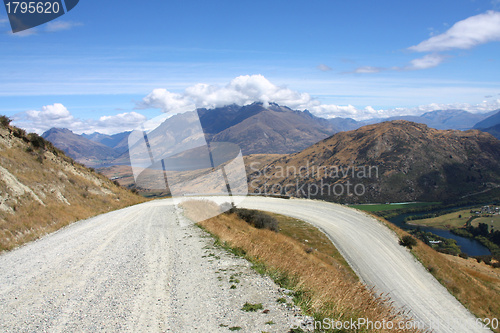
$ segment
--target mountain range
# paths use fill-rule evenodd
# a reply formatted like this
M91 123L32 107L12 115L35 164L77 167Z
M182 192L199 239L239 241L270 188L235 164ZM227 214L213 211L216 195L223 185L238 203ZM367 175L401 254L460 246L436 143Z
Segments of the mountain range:
M369 124L377 123L394 120L406 120L418 123L422 123L437 129L452 129L467 130L484 121L490 124L494 123L499 110L483 114L475 114L461 110L444 110L428 112L418 116L403 116L386 119L374 119L367 121L358 121L348 118L336 118L326 119L315 116L308 111L298 111L272 103L266 106L261 103L254 103L246 106L231 105L224 107L212 109L197 109L197 113L208 142L231 142L239 145L244 155L259 154L288 154L300 151L319 141L339 132L353 130ZM109 165L121 165L129 163L127 138L130 132L125 132L112 135L97 133L77 135L66 129L51 129L42 135L77 161L92 167L101 167ZM188 112L183 116L188 117L194 112ZM495 130L481 129L496 134Z
M432 128L444 130L450 129L461 130L466 130L474 128L479 128L474 125L490 117L500 110L484 113L473 113L462 110L449 109L447 110L438 110L425 113L419 116L401 116L386 118L374 119L364 122L365 125L378 123L386 121L403 120L424 124Z
M97 132L91 134L87 134L83 133L81 136L91 141L102 144L115 150L117 153L122 154L128 150L128 137L131 132L127 131L116 134L112 135L108 135Z
M120 153L116 150L99 142L96 142L89 139L82 135L78 135L67 129L53 128L41 134L43 138L51 142L55 146L62 150L69 156L78 162L91 167L95 167L103 165L103 164L112 163L114 159L120 156Z

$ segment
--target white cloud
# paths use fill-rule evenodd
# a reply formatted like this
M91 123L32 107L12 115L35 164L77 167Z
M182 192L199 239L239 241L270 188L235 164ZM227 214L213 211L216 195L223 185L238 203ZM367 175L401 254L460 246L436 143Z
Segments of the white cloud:
M112 134L130 130L132 130L138 126L142 123L147 119L144 115L134 112L127 112L116 115L110 116L101 116L97 122L89 121L87 123L89 128L82 131L87 133L94 132L99 132L105 134Z
M318 116L327 118L336 117L348 117L361 120L402 115L419 115L425 112L442 109L461 109L473 112L485 112L500 108L500 100L485 102L476 105L466 104L433 104L421 106L414 108L376 109L371 106L367 106L363 108L357 108L352 105L323 104L306 93L295 91L285 87L280 87L273 84L262 75L238 76L224 87L205 84L199 84L186 88L183 93L172 93L164 89L156 89L137 104L137 108L158 108L170 113L176 113L197 108L214 108L232 104L247 105L256 102L268 103L273 102L298 110L308 110ZM428 68L437 64L439 60L424 57L412 63L413 67Z
M415 59L411 61L409 66L405 69L414 70L418 70L432 68L437 66L443 62L446 57L446 56L441 55L437 54L430 54L421 58Z
M53 127L60 128L67 128L77 133L88 133L99 132L105 134L113 134L134 129L139 125L146 120L145 116L135 112L129 112L111 116L101 116L98 120L92 119L82 120L74 117L68 109L63 105L59 103L54 103L56 104L44 106L39 110L31 110L15 115L13 124L25 129L29 132L34 132L40 134Z
M333 69L327 65L323 64L321 64L317 66L317 70L318 68L319 70L325 72L330 71Z
M408 50L419 52L434 52L421 58L411 60L407 66L403 67L398 67L386 68L366 66L360 67L349 73L359 73L363 74L370 73L376 73L389 70L401 71L412 70L421 70L436 67L442 63L448 56L435 53L455 49L469 49L481 44L496 41L500 41L500 12L490 10L485 13L473 16L456 23L444 33L436 35L432 28L431 33L432 37L414 46L409 47Z
M361 74L367 74L378 73L384 71L406 71L421 70L435 67L442 63L448 56L437 54L430 54L420 58L411 60L409 64L404 67L399 67L395 66L390 68L365 66L360 67L351 72L347 72L344 74L350 74L354 73Z
M359 67L352 72L350 73L358 73L363 74L376 73L386 70L383 68L379 67L365 66L361 66L363 67Z
M500 41L500 12L492 11L470 17L456 23L444 33L432 37L424 41L417 45L410 47L408 50L420 52L435 52L456 49L469 49L479 45L494 41Z
M161 109L166 113L170 112L179 113L192 110L195 108L195 105L191 102L184 96L174 93L170 92L165 89L155 89L149 94L143 98L142 102L138 103L137 106L139 109L148 108L157 108Z
M45 31L48 32L56 32L70 29L77 26L81 26L82 24L78 22L66 21L52 21L46 24Z
M56 103L52 105L43 106L41 111L37 110L30 110L25 112L25 118L27 122L31 123L32 129L48 129L52 127L66 127L70 126L74 124L76 120L67 109L65 106L59 103Z
M256 102L268 103L273 102L295 108L299 108L308 105L313 102L309 94L297 92L284 87L279 87L271 83L263 75L247 75L237 77L224 87L200 83L190 87L186 88L182 94L172 93L165 89L155 89L140 102L136 104L138 109L150 108L158 108L165 112L179 113L200 108L213 108L220 107L232 104L243 105L247 105Z

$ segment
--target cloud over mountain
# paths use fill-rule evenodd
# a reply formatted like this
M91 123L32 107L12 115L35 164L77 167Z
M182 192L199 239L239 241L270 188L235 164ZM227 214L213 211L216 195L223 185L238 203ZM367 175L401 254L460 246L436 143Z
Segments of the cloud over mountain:
M362 120L400 115L419 115L425 112L443 109L461 109L472 112L484 112L494 110L500 107L500 100L494 100L475 105L467 104L433 104L421 106L414 108L376 109L371 106L360 108L350 105L323 104L309 94L278 86L272 83L262 75L245 75L234 78L224 87L200 83L187 88L181 93L174 93L164 89L155 89L135 105L139 109L155 108L167 113L180 113L198 108L205 108L209 109L234 104L242 106L257 102L268 103L273 102L297 110L308 110L317 116L328 118L337 117L347 117ZM422 68L435 66L441 62L444 57L430 55L414 61L411 66Z
M243 106L258 102L266 103L273 102L281 105L285 105L295 109L302 109L317 103L306 93L302 93L283 87L276 86L261 75L243 75L231 80L227 85L223 87L202 83L186 88L182 94L172 93L165 89L155 89L140 102L136 105L139 109L148 108L160 108L164 112L172 112L176 113L188 111L197 108L212 108L221 107L226 105L235 104Z

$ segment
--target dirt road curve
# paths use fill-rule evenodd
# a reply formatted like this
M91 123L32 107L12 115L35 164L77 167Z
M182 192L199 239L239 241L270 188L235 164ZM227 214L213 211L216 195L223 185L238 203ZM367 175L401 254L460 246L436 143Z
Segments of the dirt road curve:
M462 306L404 247L399 246L397 236L380 222L364 213L339 205L317 201L293 199L289 200L270 198L248 197L238 206L248 208L259 209L291 216L308 222L322 229L331 239L356 272L367 285L374 286L379 293L388 293L397 306L407 309L414 318L432 328L437 332L465 332L488 331L475 324L476 318Z
M189 332L201 330L207 332L228 332L231 327L241 327L243 332L287 332L292 322L296 322L295 313L275 301L281 296L276 285L253 272L246 261L232 256L214 247L204 233L175 212L171 200L162 200L131 207L77 223L28 245L0 256L0 332ZM363 281L380 292L389 294L397 306L407 309L414 318L439 332L485 332L475 326L463 325L476 321L474 317L439 284L407 250L397 244L397 237L388 228L369 216L343 206L316 201L248 197L239 206L260 209L296 217L319 227L329 236ZM241 308L245 302L262 303L268 314L243 312ZM231 277L238 279L240 283L230 282Z
M246 261L228 254L212 245L213 241L203 232L177 215L169 200L143 204L78 222L60 231L6 254L0 255L0 332L223 332L242 327L241 332L287 332L296 312L275 301L282 296L274 282L253 272ZM241 310L245 302L260 303L270 312L245 312Z

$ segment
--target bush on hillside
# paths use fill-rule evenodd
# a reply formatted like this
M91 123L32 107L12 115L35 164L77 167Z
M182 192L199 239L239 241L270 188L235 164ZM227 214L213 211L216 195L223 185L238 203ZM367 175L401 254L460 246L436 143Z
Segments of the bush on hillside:
M273 217L265 213L260 211L247 209L237 208L232 208L227 211L227 213L233 213L237 214L239 218L250 224L256 228L261 229L267 229L273 231L278 232L279 228L278 227L278 221Z
M0 126L3 126L1 127L7 128L10 124L10 123L12 120L8 117L4 115L3 115L1 116L0 117Z
M410 249L412 249L412 247L417 245L417 240L411 236L407 235L405 236L404 236L399 240L399 244L402 246L404 246Z
M37 148L44 149L46 144L46 142L44 138L35 133L29 133L27 137L29 142L31 143L33 147L37 149Z

